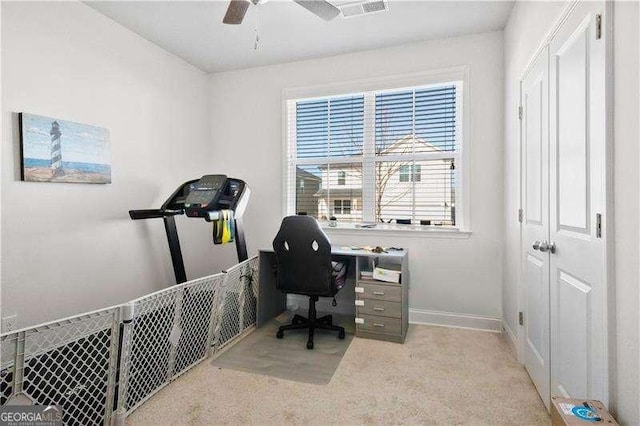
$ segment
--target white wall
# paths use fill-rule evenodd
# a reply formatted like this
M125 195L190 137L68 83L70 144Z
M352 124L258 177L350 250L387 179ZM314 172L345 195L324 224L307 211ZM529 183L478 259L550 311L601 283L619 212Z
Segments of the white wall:
M133 222L128 217L128 209L158 207L181 182L215 170L207 120L206 74L134 34L80 2L2 2L2 247L2 315L17 313L20 327L115 304L167 286L174 281L162 220ZM16 114L22 111L101 126L110 129L112 157L112 184L101 185L19 182L19 147ZM211 260L216 253L210 243L210 229L204 222L180 220L179 224L188 274L192 277L214 271L216 265Z
M640 190L639 154L640 132L639 122L640 114L639 53L640 35L639 2L615 2L613 26L614 48L614 105L614 184L615 256L614 311L610 313L614 320L611 337L614 344L615 366L613 381L612 405L620 422L626 424L640 424L640 299L639 285L640 281Z
M640 424L638 380L639 327L638 323L639 240L638 215L639 209L638 132L638 74L638 2L616 2L614 6L613 26L614 48L614 159L615 271L614 296L610 307L612 319L611 331L613 362L611 394L611 407L622 424ZM503 308L506 325L517 335L518 290L517 283L519 278L520 228L517 216L519 205L519 143L517 109L519 102L519 82L527 65L565 5L561 2L516 2L505 30L505 158L505 238Z
M270 247L282 217L282 155L283 143L282 120L282 90L291 87L304 87L419 72L467 64L470 68L470 132L465 149L470 149L470 215L472 234L467 238L408 236L375 232L364 234L342 231L328 231L333 243L342 244L361 244L405 247L409 249L411 278L410 301L413 319L435 319L423 311L453 312L459 314L500 319L501 315L502 252L501 247L503 227L502 188L503 64L502 31L414 44L404 46L279 65L214 74L209 78L211 136L216 143L216 158L224 167L219 170L244 178L252 186L253 196L246 216L248 244L251 252L262 247ZM485 324L472 320L464 323L470 325Z

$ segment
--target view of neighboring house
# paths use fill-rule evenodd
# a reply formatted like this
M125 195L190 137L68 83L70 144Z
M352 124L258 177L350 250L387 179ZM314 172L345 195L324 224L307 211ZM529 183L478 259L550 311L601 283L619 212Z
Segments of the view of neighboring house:
M296 213L300 214L303 213L311 216L318 217L318 200L316 194L321 189L322 178L299 167L296 167Z
M415 152L442 152L441 148L408 134L377 154L377 160L373 166L375 178L371 196L374 200L376 221L407 223L441 225L455 225L455 196L453 159L434 159L414 161L399 161L398 156ZM296 212L304 211L323 221L334 215L340 221L363 221L363 163L342 163L301 168L297 168ZM319 188L313 193L310 188L313 184ZM385 161L384 156L389 156L390 161Z
M318 168L322 171L322 182L321 189L316 194L320 219L327 218L334 216L339 220L358 221L362 221L363 214L362 209L363 205L362 200L363 193L362 176L362 163L348 163L346 164L333 164L329 166L323 165Z

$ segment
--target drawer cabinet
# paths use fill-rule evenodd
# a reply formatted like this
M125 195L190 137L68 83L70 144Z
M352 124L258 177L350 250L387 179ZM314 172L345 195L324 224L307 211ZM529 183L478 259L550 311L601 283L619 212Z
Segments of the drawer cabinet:
M403 256L396 256L393 260L401 264L400 283L390 283L371 279L371 272L367 273L364 279L362 271L371 271L371 263L376 264L378 259L373 260L369 257L358 257L357 262L357 269L355 293L356 297L356 336L374 339L403 343L408 329L408 279L407 256L406 251ZM381 260L389 262L389 256Z

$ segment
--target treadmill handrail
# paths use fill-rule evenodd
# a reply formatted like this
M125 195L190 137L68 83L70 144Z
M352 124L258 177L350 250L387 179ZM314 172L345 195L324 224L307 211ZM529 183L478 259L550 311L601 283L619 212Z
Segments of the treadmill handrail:
M142 210L130 210L129 213L131 220L136 220L156 218L160 218L179 215L184 214L184 210L180 209L144 209Z

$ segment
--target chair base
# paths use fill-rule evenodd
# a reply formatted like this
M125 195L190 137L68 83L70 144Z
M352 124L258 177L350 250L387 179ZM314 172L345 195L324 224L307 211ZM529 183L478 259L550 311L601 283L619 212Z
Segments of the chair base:
M338 339L345 339L345 328L332 324L332 315L328 315L318 318L317 319L315 304L318 300L318 296L310 296L309 305L309 314L308 319L302 316L297 314L292 318L291 324L280 326L276 336L278 338L283 338L285 330L309 329L309 335L307 345L307 349L313 349L314 345L314 333L315 329L321 329L325 330L338 331Z

